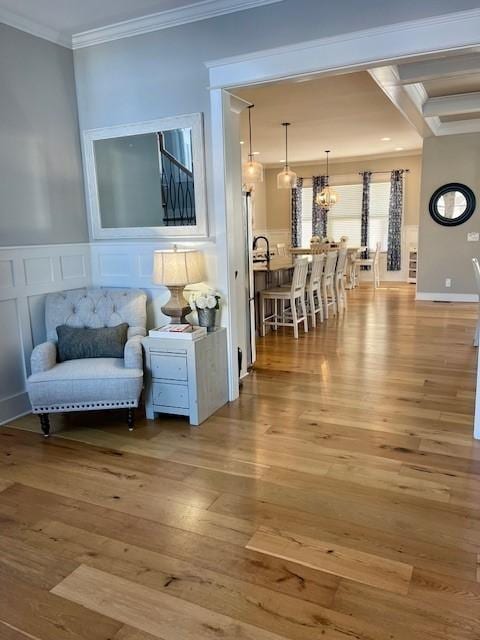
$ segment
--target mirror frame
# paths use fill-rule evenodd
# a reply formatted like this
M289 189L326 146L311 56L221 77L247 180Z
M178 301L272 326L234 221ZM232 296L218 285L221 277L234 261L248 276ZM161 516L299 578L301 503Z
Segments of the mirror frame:
M87 203L91 236L93 240L146 238L153 239L183 239L187 237L208 238L205 160L203 118L202 113L194 113L142 122L88 130L83 131L83 151L85 162L85 168L87 192ZM196 225L172 227L131 227L107 228L102 226L100 207L98 193L98 187L94 145L94 141L175 129L180 128L192 128L192 151L194 171L195 205L196 219Z
M475 211L476 205L476 198L474 192L466 185L459 183L448 183L438 188L431 196L429 204L429 211L431 216L434 221L443 226L451 227L460 225L469 220ZM448 219L440 215L438 209L438 201L442 196L451 191L458 191L464 195L466 202L466 209L458 218Z

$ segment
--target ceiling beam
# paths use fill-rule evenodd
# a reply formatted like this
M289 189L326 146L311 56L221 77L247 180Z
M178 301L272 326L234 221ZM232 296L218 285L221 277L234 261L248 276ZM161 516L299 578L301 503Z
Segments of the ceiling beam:
M423 115L427 117L455 115L461 114L476 113L480 112L480 92L451 95L438 97L428 98L424 104L422 109Z
M446 58L439 58L409 63L399 64L398 69L399 79L401 84L412 84L426 81L441 77L449 77L463 75L480 72L480 54L476 53L453 56Z
M389 99L394 105L414 127L423 138L429 137L436 134L436 128L439 123L438 118L425 118L422 112L423 105L428 98L425 90L422 84L404 86L399 83L398 69L394 66L386 66L368 70L369 74Z

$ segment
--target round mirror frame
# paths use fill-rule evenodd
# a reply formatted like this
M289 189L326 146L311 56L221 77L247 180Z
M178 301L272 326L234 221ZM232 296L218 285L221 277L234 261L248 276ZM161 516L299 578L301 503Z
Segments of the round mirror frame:
M431 216L434 221L443 226L457 226L467 221L474 213L476 206L476 200L474 192L470 188L463 184L459 183L449 183L442 186L435 191L431 197L429 204L429 211ZM438 210L438 202L440 198L451 191L458 191L465 197L466 203L466 207L464 212L459 217L450 219L441 216Z

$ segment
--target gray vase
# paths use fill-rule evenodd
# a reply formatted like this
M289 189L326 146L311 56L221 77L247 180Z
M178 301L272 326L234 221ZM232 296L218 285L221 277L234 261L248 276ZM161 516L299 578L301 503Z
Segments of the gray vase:
M206 309L197 309L199 326L207 328L207 331L211 331L215 328L216 313L216 309L204 308Z

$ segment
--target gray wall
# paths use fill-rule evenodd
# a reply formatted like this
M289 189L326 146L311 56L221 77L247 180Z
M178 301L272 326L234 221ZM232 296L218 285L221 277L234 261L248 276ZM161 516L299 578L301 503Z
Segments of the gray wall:
M88 236L84 198L72 51L1 24L0 25L0 246L27 245L88 241Z
M207 167L207 178L210 183L212 162L209 146L209 108L208 71L203 62L210 60L262 49L388 24L478 7L478 0L456 0L453 7L451 0L403 0L399 2L391 0L371 0L360 7L358 0L339 0L333 3L322 0L285 0L280 3L155 32L74 51L80 122L81 129L87 129L151 119L183 113L202 112L206 113Z
M419 293L470 294L477 293L471 263L471 257L480 256L480 242L467 242L467 234L472 231L480 232L480 134L464 134L432 138L424 140L420 208L418 284L417 289ZM461 182L473 189L477 199L477 210L469 221L459 226L450 228L439 225L429 215L428 206L431 195L441 185L450 182ZM452 278L452 285L449 289L445 285L445 278Z

